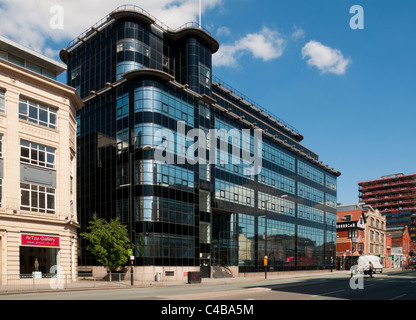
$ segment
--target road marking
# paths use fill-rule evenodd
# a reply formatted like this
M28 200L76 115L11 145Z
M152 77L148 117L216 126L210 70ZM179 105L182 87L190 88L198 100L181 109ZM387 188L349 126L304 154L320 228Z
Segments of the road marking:
M242 295L252 293L273 291L271 288L255 287L252 288L244 289L229 290L214 292L204 292L188 294L182 294L170 296L159 296L155 298L161 299L170 300L200 300L216 298L230 296Z
M336 290L338 291L334 291L320 294L316 295L309 296L313 298L314 297L327 295L331 294L346 291L344 290Z
M406 295L407 294L402 294L402 295L395 297L391 299L388 300L395 300L400 298Z

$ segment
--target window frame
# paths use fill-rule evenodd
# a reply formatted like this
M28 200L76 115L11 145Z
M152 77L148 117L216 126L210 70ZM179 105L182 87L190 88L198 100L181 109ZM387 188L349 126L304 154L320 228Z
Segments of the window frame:
M5 114L6 112L6 101L5 97L6 91L0 88L0 112L1 114Z
M24 183L21 182L20 185L21 196L20 197L20 210L23 210L33 212L52 214L56 214L56 188L54 188L38 184ZM27 204L23 203L24 195L27 200ZM52 202L49 200L52 199Z
M22 139L20 141L20 162L26 164L37 166L54 170L56 169L56 150L55 148ZM23 150L27 150L27 156L23 155ZM53 161L48 161L52 155L53 157ZM34 153L36 153L36 158L34 157ZM40 160L42 154L43 160Z
M122 119L128 116L129 114L129 93L126 93L122 95L117 97L116 100L116 118L117 120Z
M19 119L42 126L52 129L57 130L58 128L58 108L55 108L25 97L19 97L19 108L18 112L19 116ZM41 120L42 114L48 118L45 120Z
M205 65L201 63L199 63L199 83L205 87L209 89L211 88L211 72L210 68Z

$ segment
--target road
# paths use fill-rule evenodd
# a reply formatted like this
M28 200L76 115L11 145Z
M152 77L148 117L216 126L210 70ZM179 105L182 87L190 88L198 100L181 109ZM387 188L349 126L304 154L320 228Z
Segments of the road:
M416 272L405 272L401 273L390 273L376 274L374 278L365 277L354 279L353 285L361 287L356 289L351 289L351 280L348 274L319 275L301 278L256 280L189 285L180 285L139 288L123 288L99 290L59 291L39 293L28 293L0 295L0 300L123 300L155 300L159 301L190 300L320 300L416 300Z
M416 273L403 274L397 275L378 275L373 278L363 277L362 288L353 289L350 285L350 279L329 279L324 282L309 283L305 282L288 285L270 285L259 288L247 289L243 292L233 295L231 291L227 296L218 297L218 299L225 300L416 300ZM215 296L210 299L217 299Z

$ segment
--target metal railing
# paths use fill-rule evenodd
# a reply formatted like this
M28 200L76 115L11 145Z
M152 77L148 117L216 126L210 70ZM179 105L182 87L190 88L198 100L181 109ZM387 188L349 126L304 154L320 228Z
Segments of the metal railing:
M155 21L154 25L163 31L177 31L183 28L192 27L200 28L209 34L211 33L196 22L188 22L181 26L175 29L171 28L161 21L142 8L136 5L130 4L126 4L118 7L109 14L108 14L97 22L90 28L86 30L77 37L70 41L67 46L68 50L69 50L89 35L95 30L98 30L112 19L110 19L111 14L122 11L135 11L143 14L149 17Z
M97 276L91 273L80 273L76 276L69 274L43 274L40 276L29 274L16 274L0 275L0 294L14 293L19 292L47 291L60 290L89 289L127 287L131 286L130 278L126 277L127 273L112 273L110 280L109 274ZM164 285L168 283L182 282L185 283L186 279L180 280L174 280L162 275L162 273L151 274L141 273L134 273L134 286L141 286Z
M247 102L252 105L256 108L260 110L265 114L270 117L271 117L280 123L284 126L290 131L291 131L295 134L299 134L299 133L298 129L297 129L285 121L280 118L276 115L263 107L256 102L228 84L223 81L214 75L212 75L212 81L218 84L222 87L231 92L236 96L242 98Z

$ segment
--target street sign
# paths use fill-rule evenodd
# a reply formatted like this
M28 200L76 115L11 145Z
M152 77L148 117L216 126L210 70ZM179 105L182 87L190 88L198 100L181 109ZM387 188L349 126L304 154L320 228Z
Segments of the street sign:
M128 249L128 255L129 257L133 256L133 250L132 249Z

